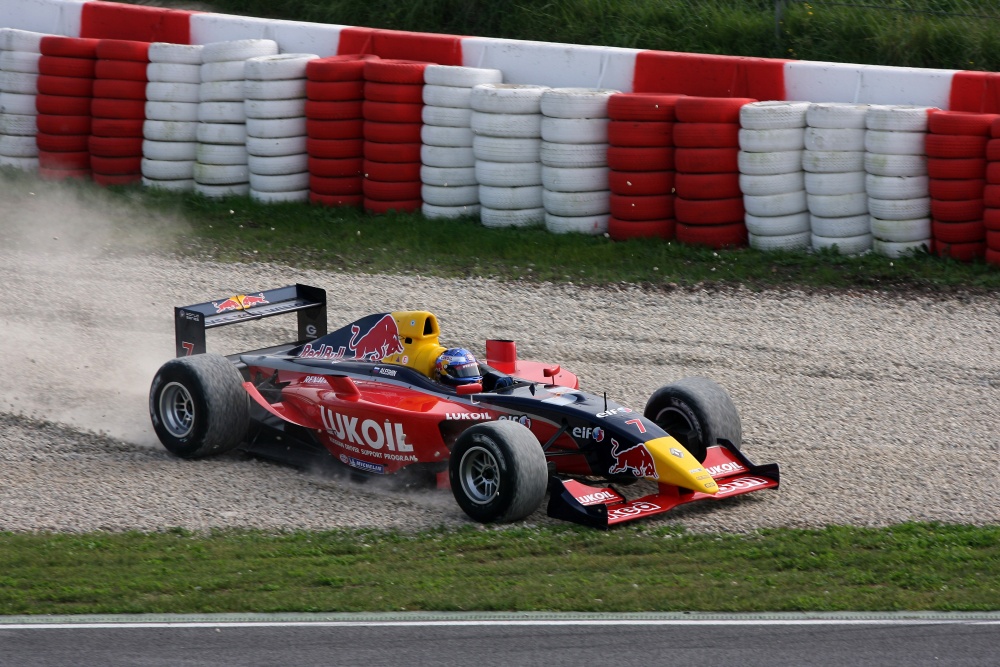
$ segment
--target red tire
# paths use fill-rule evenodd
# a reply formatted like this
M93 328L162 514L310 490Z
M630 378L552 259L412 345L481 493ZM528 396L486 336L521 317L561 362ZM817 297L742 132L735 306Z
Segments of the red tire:
M676 237L678 241L688 244L708 246L715 249L744 246L747 242L747 232L744 222L716 225L689 225L678 222L676 229Z
M656 93L620 93L611 95L608 99L608 115L612 120L635 121L673 121L677 118L675 112L676 102L684 95L676 95Z
M992 250L996 251L1000 250L1000 231L996 230L986 230L985 233L987 250Z
M608 233L611 239L617 241L623 241L634 238L658 238L669 240L674 238L676 223L674 219L638 221L621 220L611 216L608 225Z
M683 122L675 124L674 133L674 146L681 148L739 148L739 131L740 127L738 123L690 123Z
M149 62L148 53L150 44L148 42L116 39L101 39L96 48L96 58L101 59L122 60L126 61Z
M59 135L90 135L92 126L92 119L88 112L86 115L38 115L37 122L38 131L43 133Z
M141 173L141 155L133 157L108 157L91 155L91 168L94 173L112 176L130 174L137 174Z
M96 118L121 119L145 119L145 102L141 100L132 100L93 98L91 108L91 115Z
M421 142L421 133L422 123L415 122L405 123L365 121L363 132L364 140L385 143L412 143Z
M421 181L397 182L389 182L363 179L363 192L366 199L372 199L382 201L404 201L421 200Z
M355 195L360 196L362 193L362 179L360 176L342 177L324 177L310 174L310 190L314 193L327 196L342 196Z
M687 173L678 173L675 182L676 195L691 200L729 199L742 196L739 181L740 174L736 172L722 173L695 174Z
M38 156L40 168L55 170L86 171L90 171L90 155L89 151L66 152L49 152L40 150Z
M142 156L143 142L143 137L104 137L95 135L90 137L89 148L92 156L107 157L112 158ZM92 162L92 168L99 171L96 167Z
M1000 266L1000 248L991 248L987 247L984 257L987 264L996 266Z
M36 136L36 145L40 151L51 152L80 152L89 151L89 144L90 136L85 134L75 135L47 134L49 133L38 132Z
M96 63L94 76L98 79L115 79L141 81L145 82L147 80L146 73L147 64L143 62L128 61L122 60L97 60Z
M423 104L423 84L396 84L373 81L367 83L364 88L364 98L369 101L393 103Z
M1000 208L988 208L984 210L983 220L985 229L992 231L1000 231Z
M640 221L674 219L674 195L648 195L642 196L612 194L610 196L610 207L611 215L619 220L634 221Z
M676 101L676 116L678 121L694 123L739 123L740 109L745 105L758 100L748 98L697 97L684 97Z
M314 120L345 120L358 119L362 118L362 100L332 102L307 100L305 104L305 115L307 119Z
M363 54L326 57L309 61L306 66L306 77L309 81L328 82L351 81L363 80L365 61L379 59L377 55Z
M144 119L122 119L94 118L92 124L91 134L101 137L143 137Z
M361 207L363 203L363 195L323 195L318 193L310 192L309 200L311 204L333 207Z
M932 236L936 242L949 243L965 243L980 242L985 240L985 229L982 220L963 222L947 222L932 220Z
M324 120L306 119L307 137L315 139L361 139L363 135L363 119L339 120Z
M397 124L408 123L422 123L422 116L423 104L410 104L387 102L379 102L367 100L363 102L362 113L366 123L372 121L376 122Z
M608 142L611 146L628 147L647 147L674 146L673 133L675 124L671 122L635 121L609 121L607 126L608 134Z
M985 179L988 184L1000 184L1000 162L988 163L985 174L986 178Z
M424 82L424 71L429 63L417 61L393 59L365 60L364 69L364 77L366 81L401 84L418 84L422 86Z
M677 222L695 226L708 225L720 225L738 222L742 224L745 213L744 205L742 197L712 200L692 200L675 197L675 215Z
M934 134L957 135L970 135L989 136L992 124L996 118L996 115L979 113L954 111L937 111L928 117L928 130Z
M983 178L986 168L986 159L966 158L928 158L927 162L928 174L930 178L953 179L976 179Z
M929 193L931 198L948 201L978 199L983 198L985 179L938 179L931 178L929 182Z
M933 245L933 253L940 257L945 257L964 262L970 262L984 257L985 253L986 247L984 242L961 243L948 243L935 241Z
M306 88L306 95L308 99L316 101L346 101L363 100L365 96L365 82L360 79L349 81L333 81L329 82L307 81Z
M91 59L69 57L43 56L39 57L39 71L41 75L74 78L93 79L95 75L96 61Z
M133 100L146 101L146 82L129 80L101 79L96 79L93 85L93 97L98 98Z
M420 180L421 163L417 162L400 163L380 162L369 160L363 160L363 173L365 178L377 181L396 182L411 182Z
M40 179L53 181L72 180L90 180L92 172L88 169L64 169L44 167L40 166L38 171Z
M68 97L40 94L36 96L36 109L40 115L91 116L91 108L92 98L80 97Z
M41 38L40 45L40 51L43 56L49 56L96 59L96 52L100 39L79 38L50 35Z
M1000 184L992 184L984 187L983 192L983 199L985 207L993 209L1000 209Z
M69 77L63 76L39 75L37 82L38 93L49 95L76 97L93 97L94 82L92 78Z
M675 152L675 162L677 173L716 173L739 172L738 157L738 149L732 148L678 148Z
M363 155L365 159L381 162L420 162L422 143L399 144L365 141L364 144Z
M927 157L938 158L980 158L985 157L988 138L983 136L936 134L928 134L925 143Z
M996 138L1000 138L1000 115L998 115L993 121L991 125L991 137Z
M660 171L673 170L675 166L675 149L671 147L620 147L610 146L607 152L607 164L611 170L631 172L642 171Z
M423 202L419 199L392 201L377 200L366 197L363 200L363 206L366 211L373 214L386 214L394 211L398 213L415 212L419 212Z
M127 185L140 182L142 179L142 174L137 172L126 174L112 175L95 172L91 175L94 183L105 187L110 186L114 186Z
M984 203L982 199L964 200L951 201L931 199L931 216L934 221L951 222L981 221L984 213Z
M1000 138L993 138L988 141L986 147L986 152L985 156L988 162L995 162L1000 161Z
M359 184L362 174L363 162L363 158L352 158L332 159L316 158L310 157L308 160L308 170L311 175L330 178L341 177L353 177L359 179Z
M362 139L325 140L315 139L307 139L306 149L309 156L315 158L333 159L358 158L362 156L364 148L364 143Z
M639 172L619 171L611 170L609 174L609 187L612 193L623 195L663 195L672 193L675 186L675 171L653 171Z

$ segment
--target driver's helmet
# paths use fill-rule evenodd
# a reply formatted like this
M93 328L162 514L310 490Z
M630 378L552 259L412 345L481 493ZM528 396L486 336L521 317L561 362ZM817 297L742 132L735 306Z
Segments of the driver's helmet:
M477 360L471 352L463 348L452 348L444 351L438 358L435 365L435 373L438 380L445 384L456 386L483 382Z

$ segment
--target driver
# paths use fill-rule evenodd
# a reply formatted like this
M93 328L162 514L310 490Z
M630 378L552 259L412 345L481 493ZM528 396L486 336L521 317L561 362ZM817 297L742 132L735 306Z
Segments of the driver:
M473 354L465 348L451 348L445 350L437 359L435 365L435 378L441 383L452 386L482 383L483 379L478 362Z

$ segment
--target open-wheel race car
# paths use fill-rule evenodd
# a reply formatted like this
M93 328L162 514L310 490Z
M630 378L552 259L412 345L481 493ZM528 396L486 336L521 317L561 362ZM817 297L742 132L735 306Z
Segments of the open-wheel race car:
M438 321L430 311L401 311L368 315L327 334L327 294L320 288L300 284L175 308L176 358L164 363L152 381L149 406L154 430L166 449L183 458L200 458L240 448L254 455L303 467L325 462L364 476L420 471L451 491L464 513L479 522L517 521L537 510L549 490L548 515L599 528L658 514L692 501L724 498L779 486L777 464L755 465L741 451L741 419L728 393L710 379L691 377L661 387L652 394L641 414L602 396L580 391L577 377L556 364L519 360L513 340L486 340L484 362L467 350L442 346ZM227 356L206 352L206 329L292 312L298 315L298 341ZM616 487L645 478L658 484L656 493L630 500Z

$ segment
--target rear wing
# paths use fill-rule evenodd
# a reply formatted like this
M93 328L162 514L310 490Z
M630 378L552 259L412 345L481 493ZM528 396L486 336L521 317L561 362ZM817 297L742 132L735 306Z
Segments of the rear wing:
M234 295L217 300L175 308L175 331L176 353L178 357L206 353L206 330L231 324L243 323L285 313L298 312L298 342L303 343L327 334L327 303L325 290L314 286L296 284L255 293Z

